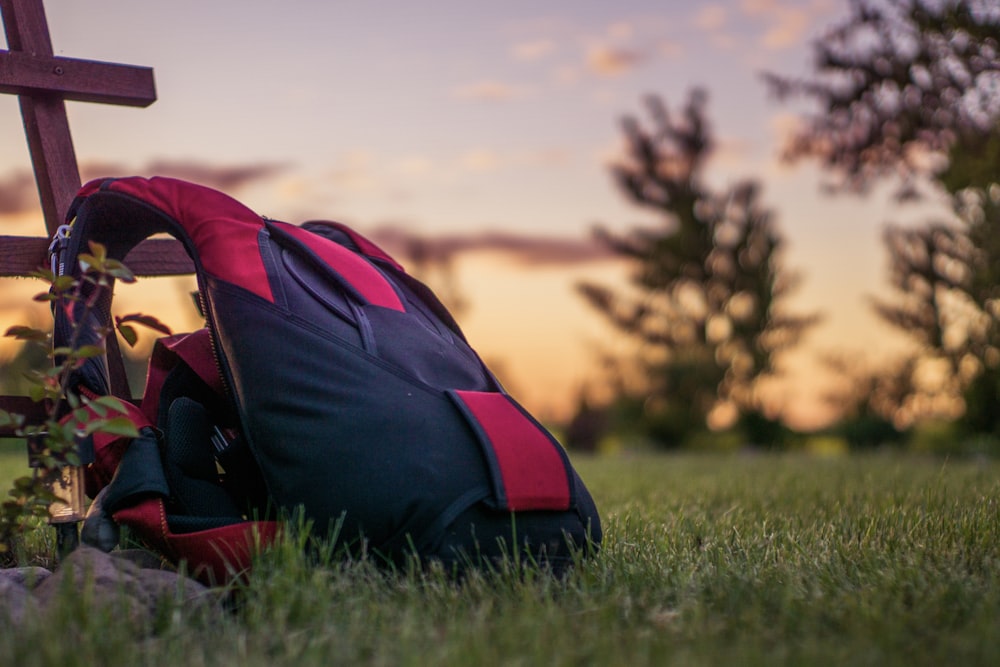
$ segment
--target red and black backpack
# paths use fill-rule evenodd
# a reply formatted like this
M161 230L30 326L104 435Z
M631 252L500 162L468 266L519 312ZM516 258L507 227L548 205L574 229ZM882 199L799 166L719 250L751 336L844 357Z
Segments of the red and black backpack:
M602 530L593 500L556 440L504 390L466 341L455 321L430 290L370 241L337 222L312 222L299 226L263 218L228 196L202 186L168 178L95 180L83 187L68 213L69 234L53 243L55 264L72 274L91 240L104 244L110 258L123 259L142 239L164 232L181 241L195 265L205 329L158 340L152 354L144 395L131 416L141 427L139 439L95 436L87 458L88 494L95 497L93 521L109 517L156 550L219 581L246 567L252 542L274 539L284 519L300 511L316 535L337 541L347 553L368 553L395 564L413 556L457 568L493 561L518 551L558 568L599 545ZM74 373L73 391L95 395L110 393L107 357L94 357ZM98 302L75 345L103 344L97 332L111 321L111 291ZM76 314L56 311L55 345L69 344Z

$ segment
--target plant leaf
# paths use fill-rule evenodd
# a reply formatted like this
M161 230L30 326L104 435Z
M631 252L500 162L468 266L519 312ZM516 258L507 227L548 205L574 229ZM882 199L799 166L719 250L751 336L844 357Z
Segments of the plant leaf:
M60 292L68 290L76 285L76 281L71 275L62 275L57 277L56 277L51 281L53 290Z
M71 357L78 359L86 359L100 356L104 353L104 349L102 347L95 345L86 345L78 348L71 353Z
M123 416L97 422L97 427L92 432L97 432L128 437L138 437L139 433L137 427L128 417Z
M104 269L105 273L125 283L132 283L136 281L134 273L124 264L117 260L107 260Z
M105 245L95 241L89 241L88 244L90 250L95 259L97 259L102 265L107 259L107 250Z
M23 424L24 418L22 415L10 412L6 410L0 409L0 426L10 426L19 427Z
M106 395L95 399L86 401L86 404L92 408L98 406L103 409L119 413L120 414L128 414L125 405L121 400L114 396Z
M39 267L39 268L29 273L27 276L43 280L51 284L54 283L57 278L50 268L44 267Z
M98 262L97 258L90 254L86 253L80 253L78 256L78 263L81 270L83 273L89 272L98 266ZM92 280L87 282L93 282Z
M135 346L138 340L138 335L134 327L124 324L118 324L117 328L124 341L131 347Z
M7 329L4 335L8 337L12 337L19 340L27 340L31 341L44 342L48 340L49 336L47 332L27 326L20 325L16 325Z
M167 335L171 335L172 331L168 326L153 316L136 313L122 316L116 316L115 320L118 325L128 322L133 322Z

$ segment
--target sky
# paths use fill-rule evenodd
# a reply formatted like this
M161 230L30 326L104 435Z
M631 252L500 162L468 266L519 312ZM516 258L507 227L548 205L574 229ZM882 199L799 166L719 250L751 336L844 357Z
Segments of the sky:
M596 360L604 349L623 350L623 343L573 289L581 280L620 285L628 267L595 248L591 231L598 225L620 232L656 220L630 204L613 183L608 168L622 153L621 117L644 114L643 98L653 93L677 109L695 86L709 92L709 115L718 145L707 172L709 182L722 189L744 178L759 179L786 244L782 264L802 277L788 309L824 317L798 348L782 359L783 375L767 387L771 408L797 427L814 427L829 417L820 399L830 381L818 359L834 350L877 361L899 350L906 340L876 320L869 297L886 295L886 258L879 239L886 222L916 224L948 215L941 201L899 206L884 187L863 198L823 194L823 176L812 164L785 165L780 156L783 141L807 106L775 102L760 79L764 70L799 77L811 71L811 41L847 13L847 0L721 0L717 2L552 0L377 2L182 0L162 4L121 0L47 0L46 9L55 54L153 67L159 100L146 109L69 102L70 125L84 180L100 176L171 174L221 189L262 214L291 222L320 218L339 220L388 243L408 233L456 250L449 269L464 303L457 316L468 338L526 406L544 418L564 418L584 387L600 384ZM2 94L0 105L0 234L38 235L43 229L16 99ZM143 309L181 329L196 326L183 279L154 279L120 293L120 310ZM36 283L0 281L0 325L19 323ZM434 273L425 275L433 287L444 283Z

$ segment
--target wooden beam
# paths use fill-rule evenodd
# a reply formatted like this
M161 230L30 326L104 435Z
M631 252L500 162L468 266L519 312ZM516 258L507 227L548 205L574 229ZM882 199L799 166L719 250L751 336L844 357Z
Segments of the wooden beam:
M46 418L46 412L42 403L36 403L26 396L0 396L0 408L12 413L24 416L26 423L35 425L43 423ZM9 426L2 426L0 429L0 437L16 437L15 429Z
M24 95L56 94L65 100L142 107L148 106L157 100L152 68L59 57L49 57L26 53L0 50L0 93Z
M65 99L146 106L156 99L151 70L147 68L55 57L50 37L42 0L0 0L0 7L9 51L0 52L0 93L12 93L18 96L47 231L50 237L64 220L65 213L82 184L65 108Z
M142 242L127 255L124 262L137 276L144 277L167 275L185 275L194 273L194 265L181 243L173 239L149 239ZM49 239L36 237L0 236L0 277L10 277L23 276L43 266L47 266L47 258Z

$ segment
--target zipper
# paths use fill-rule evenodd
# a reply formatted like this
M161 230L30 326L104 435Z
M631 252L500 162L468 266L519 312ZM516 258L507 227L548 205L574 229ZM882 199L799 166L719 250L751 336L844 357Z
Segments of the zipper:
M65 271L65 252L68 245L68 241L71 230L72 223L59 225L56 230L48 247L48 255L50 263L50 269L55 276L62 276Z
M215 332L215 326L204 289L200 289L198 293L198 301L206 320L206 328L208 333L212 358L220 380L224 394L232 400L235 401L227 376L224 370L221 358L219 352Z

